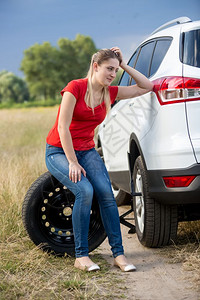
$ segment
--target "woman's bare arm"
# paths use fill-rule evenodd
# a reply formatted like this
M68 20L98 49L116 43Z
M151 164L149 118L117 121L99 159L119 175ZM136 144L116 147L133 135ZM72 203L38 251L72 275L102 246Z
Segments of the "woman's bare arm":
M81 171L85 177L86 173L84 169L79 165L73 146L71 134L69 130L69 126L70 126L73 114L74 109L76 102L76 98L69 92L65 92L62 99L59 118L58 123L58 130L62 146L66 156L69 162L69 178L74 182L80 181L81 179Z
M122 54L120 49L116 47L110 49L115 52L122 60L120 67L125 71L134 79L136 83L135 85L127 86L119 86L118 88L118 92L116 100L119 100L131 98L139 96L151 91L152 91L153 87L153 85L149 79L145 76L133 68L127 65L123 60Z

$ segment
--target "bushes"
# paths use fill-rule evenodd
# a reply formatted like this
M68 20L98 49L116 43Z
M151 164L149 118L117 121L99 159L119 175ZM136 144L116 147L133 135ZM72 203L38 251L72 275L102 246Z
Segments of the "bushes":
M1 73L0 71L0 103L6 105L10 106L14 103L21 103L29 99L29 92L25 81L21 78L10 72L6 71L2 71Z

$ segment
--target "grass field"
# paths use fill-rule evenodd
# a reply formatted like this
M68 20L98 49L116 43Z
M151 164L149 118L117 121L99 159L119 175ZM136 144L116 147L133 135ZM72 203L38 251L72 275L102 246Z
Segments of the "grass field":
M121 281L109 270L107 265L103 259L94 251L92 258L96 262L101 266L101 272L90 274L76 270L73 268L74 259L68 257L60 258L43 252L35 247L27 235L24 229L21 218L21 212L22 202L25 194L32 182L40 175L47 170L44 162L45 138L50 128L53 124L57 111L56 107L49 108L38 108L24 109L0 110L0 134L1 138L0 149L1 160L0 167L0 278L0 300L19 299L32 299L36 300L55 299L115 299L117 295L123 297L123 291L119 292L118 287L121 287ZM112 288L114 283L115 289Z
M24 229L21 218L21 212L22 202L25 194L32 182L40 175L47 170L44 162L45 138L56 117L57 107L51 107L49 108L28 108L24 109L0 110L0 154L1 158L0 165L0 277L0 300L18 299L23 300L32 299L36 300L57 299L121 299L125 298L122 287L123 285L122 277L116 277L116 273L112 272L109 268L107 264L97 252L92 255L93 260L101 266L101 272L90 274L73 269L74 258L65 257L60 258L43 252L35 247L28 237ZM167 248L167 252L170 256L171 261L179 261L183 263L183 267L188 270L195 270L195 286L200 282L200 243L199 222L194 222L179 225L179 244Z

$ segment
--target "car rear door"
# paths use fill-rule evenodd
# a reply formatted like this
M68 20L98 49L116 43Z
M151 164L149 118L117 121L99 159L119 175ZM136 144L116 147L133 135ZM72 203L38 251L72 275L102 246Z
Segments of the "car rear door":
M185 94L187 101L185 102L186 108L186 115L188 126L188 131L189 135L193 148L194 153L197 163L200 163L200 22L196 22L187 25L184 29L182 33L183 49L182 57L183 65L183 76L184 80Z

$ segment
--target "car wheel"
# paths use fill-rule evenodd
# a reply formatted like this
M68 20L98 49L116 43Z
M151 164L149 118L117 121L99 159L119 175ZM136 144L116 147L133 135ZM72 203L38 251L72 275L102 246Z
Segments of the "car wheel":
M72 214L75 198L72 192L55 179L49 172L46 172L35 181L29 189L25 197L22 208L22 217L25 228L31 239L35 244L40 246L44 250L49 251L55 254L60 255L68 254L73 256L75 253L74 239L72 223ZM98 203L93 199L90 218L90 224L88 237L89 251L91 251L98 247L104 240L107 237L103 226L101 220Z
M139 240L144 246L151 247L158 247L167 245L176 240L178 220L177 210L177 206L164 205L156 201L149 196L148 189L149 191L147 176L147 172L141 157L140 155L135 162L133 174L133 182L135 187L135 191L142 194L142 196L137 196L133 198L133 204L135 220L136 232Z

